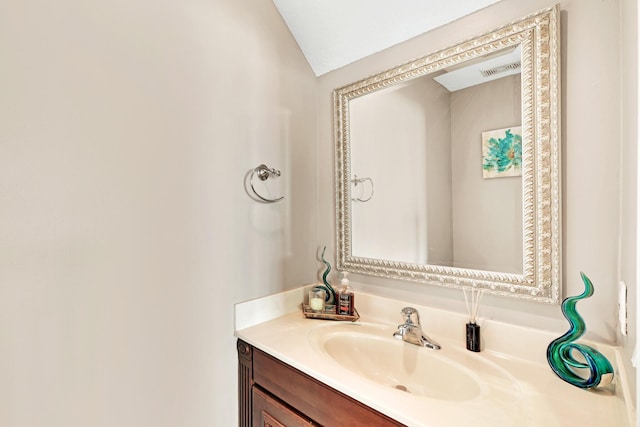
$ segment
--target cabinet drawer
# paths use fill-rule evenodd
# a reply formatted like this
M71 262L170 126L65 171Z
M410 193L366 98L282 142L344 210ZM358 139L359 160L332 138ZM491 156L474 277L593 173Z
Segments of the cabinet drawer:
M292 410L286 405L271 396L259 388L254 386L252 392L253 403L252 416L253 422L251 427L309 427L314 426L313 422Z
M404 425L335 390L286 364L259 350L254 349L253 360L253 377L254 383L259 385L279 399L285 402L297 411L305 415L315 422L328 427L379 427L400 426Z

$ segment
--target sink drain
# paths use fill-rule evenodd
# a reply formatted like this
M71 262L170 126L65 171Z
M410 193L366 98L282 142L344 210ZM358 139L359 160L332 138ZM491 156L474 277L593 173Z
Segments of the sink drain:
M398 384L400 385L396 385L394 388L405 392L409 392L406 386L402 385Z

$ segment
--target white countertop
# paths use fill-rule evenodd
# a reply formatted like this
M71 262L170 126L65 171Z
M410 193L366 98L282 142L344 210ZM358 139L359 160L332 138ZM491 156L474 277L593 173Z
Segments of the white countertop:
M409 426L423 427L474 426L509 427L516 426L586 426L629 427L634 414L625 404L624 398L627 384L617 365L619 354L618 348L589 342L594 347L607 356L614 367L616 375L612 385L602 389L584 390L566 383L556 376L546 362L546 348L549 342L566 331L561 331L557 334L490 321L482 322L483 352L475 353L466 351L464 341L465 315L414 305L420 312L422 324L427 335L442 345L437 356L467 359L469 366L496 366L502 373L499 378L489 373L478 372L478 379L490 384L489 391L469 400L451 401L413 395L373 382L342 367L314 345L308 336L319 328L333 322L304 318L300 308L304 293L304 287L295 290L236 305L236 336L244 341L343 393ZM391 332L400 322L400 310L409 303L358 293L356 302L361 324L388 325Z

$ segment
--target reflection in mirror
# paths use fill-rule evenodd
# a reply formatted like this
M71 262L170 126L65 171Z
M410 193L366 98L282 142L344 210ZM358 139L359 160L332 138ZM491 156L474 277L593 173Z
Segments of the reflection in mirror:
M370 197L366 205L360 197L352 204L352 254L358 257L389 260L410 263L429 264L522 274L522 182L520 176L497 179L483 179L481 134L486 130L521 127L521 107L520 47L489 55L472 64L433 73L357 98L350 102L351 171L365 175L377 183L376 198Z
M547 302L559 302L559 246L558 35L557 8L551 8L470 40L336 90L334 94L336 126L338 268L352 272L453 286L472 286L486 288L496 293Z

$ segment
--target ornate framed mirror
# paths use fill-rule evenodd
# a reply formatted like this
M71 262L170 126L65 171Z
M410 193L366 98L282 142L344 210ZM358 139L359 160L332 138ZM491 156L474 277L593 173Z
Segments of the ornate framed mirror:
M454 287L477 287L498 294L547 303L560 302L561 258L560 77L559 9L556 5L476 37L334 90L337 268L354 273Z

